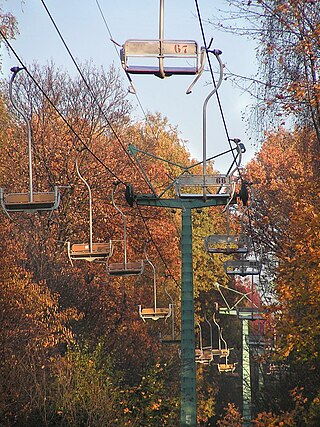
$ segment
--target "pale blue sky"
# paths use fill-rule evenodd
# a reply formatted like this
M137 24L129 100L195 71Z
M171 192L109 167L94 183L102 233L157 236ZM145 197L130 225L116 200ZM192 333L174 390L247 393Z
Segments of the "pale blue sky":
M202 107L204 100L211 89L206 84L210 78L209 73L205 72L194 88L193 93L186 96L185 91L193 77L174 76L164 80L151 76L132 76L140 100L145 110L152 112L158 111L167 116L171 124L178 126L181 138L187 140L187 147L194 158L202 159ZM92 59L97 66L103 65L107 67L112 63L121 68L119 59L111 41L95 0L46 0L45 2L69 48L78 62ZM20 33L12 44L17 53L27 65L35 61L42 65L52 60L57 66L63 66L74 76L77 72L46 12L40 0L26 0L21 4L21 0L8 0L3 2L3 9L14 14L18 21ZM123 0L118 2L107 0L98 0L114 39L121 44L126 40L132 38L158 38L158 24L159 0ZM245 38L220 32L205 24L206 39L214 38L213 47L223 50L222 60L234 73L248 76L256 73L255 44ZM194 39L202 46L202 39L196 12L194 0L165 0L165 37L169 39ZM241 116L248 104L253 102L248 95L233 87L229 79L222 83L219 93L230 137L240 138L247 148L243 163L249 160L254 151L249 142ZM208 105L208 136L207 153L208 157L228 149L227 140L215 97ZM223 0L198 0L203 20L217 15L217 8L228 9L228 2ZM9 77L11 67L18 64L13 55L8 55L2 44L3 66L2 72L5 77ZM216 161L216 167L225 173L231 161L231 156ZM133 113L138 119L143 117L142 110L136 106ZM136 105L136 98L128 93L129 99ZM121 70L125 87L128 83L125 75Z

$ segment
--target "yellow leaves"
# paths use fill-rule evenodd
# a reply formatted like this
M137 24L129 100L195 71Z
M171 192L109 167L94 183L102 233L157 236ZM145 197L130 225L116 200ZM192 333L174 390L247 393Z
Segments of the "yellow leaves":
M158 401L153 403L151 406L151 410L156 410L156 411L160 410L161 405L162 403L162 399L158 399Z

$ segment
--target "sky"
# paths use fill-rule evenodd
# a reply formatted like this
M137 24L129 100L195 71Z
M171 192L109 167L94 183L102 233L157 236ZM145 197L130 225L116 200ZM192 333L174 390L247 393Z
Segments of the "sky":
M108 30L99 10L99 5L114 40L121 45L128 39L157 39L159 30L159 0L124 0L117 2L109 0L44 0L71 53L79 63L90 60L97 66L101 65L107 68L112 64L119 68L125 88L128 81L121 67L118 51L110 40ZM204 100L212 89L209 71L205 71L189 96L185 92L194 77L182 76L173 76L163 80L154 76L140 75L131 76L144 112L159 112L169 119L170 124L178 127L180 137L186 141L186 146L194 159L202 160L202 113ZM11 43L16 52L27 66L34 62L44 65L52 61L58 66L64 68L72 75L76 75L77 71L55 28L52 24L41 0L3 0L2 5L4 10L12 13L17 19L20 34ZM219 9L228 10L228 2L224 0L197 0L204 26L207 43L213 38L213 47L223 51L221 58L227 68L236 74L250 76L256 73L255 45L253 40L219 31L207 24L206 19L219 16ZM253 102L249 95L234 87L230 79L225 79L218 91L228 132L230 138L240 138L248 150L243 156L243 164L247 163L253 156L255 148L251 146L243 117L247 113L246 107ZM201 33L194 0L164 0L165 14L164 31L165 39L194 40L203 45ZM215 96L208 102L207 115L207 157L214 156L228 149L228 141ZM2 63L2 77L9 79L11 66L19 65L13 54L9 54L2 43L1 47ZM226 155L216 160L215 165L220 172L226 173L232 161L231 155ZM134 106L133 117L137 119L143 119L144 114L137 102L136 97L128 92L128 98ZM215 61L212 57L212 64L216 70Z

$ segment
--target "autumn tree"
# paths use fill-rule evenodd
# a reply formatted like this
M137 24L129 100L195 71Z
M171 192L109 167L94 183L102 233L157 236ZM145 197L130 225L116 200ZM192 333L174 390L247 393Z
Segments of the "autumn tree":
M232 32L256 40L257 44L258 73L254 76L237 76L237 70L230 77L256 97L257 102L254 115L256 128L260 131L276 129L278 125L286 123L290 127L293 123L306 127L312 127L317 137L317 147L320 141L319 122L319 67L317 61L319 54L319 23L320 9L317 1L301 0L284 1L264 0L236 1L230 0L228 4L228 9L223 11L221 18L216 17L209 20L219 29ZM261 132L258 137L260 141L264 138ZM249 124L252 130L252 119Z
M289 390L298 387L303 387L308 403L317 398L318 390L318 368L319 364L318 351L318 318L319 314L316 302L319 294L318 259L318 246L319 186L316 173L313 166L317 151L315 147L316 135L311 129L297 130L293 132L282 131L269 135L260 152L248 166L248 174L256 190L256 202L252 225L256 242L263 250L267 276L273 277L274 287L273 291L269 289L272 304L269 308L271 312L270 316L275 318L277 340L273 347L277 352L272 355L280 366L286 367L284 372L276 374L278 385L278 411L288 409L292 403L283 389ZM312 188L309 182L313 182ZM267 263L271 259L273 263Z

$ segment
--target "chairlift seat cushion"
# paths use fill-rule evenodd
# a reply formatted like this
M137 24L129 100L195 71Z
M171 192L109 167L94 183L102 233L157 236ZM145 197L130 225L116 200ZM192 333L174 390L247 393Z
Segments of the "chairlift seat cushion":
M203 349L203 352L202 359L212 360L213 358L212 350L211 348L209 349Z
M236 368L235 364L220 364L219 362L218 367L219 372L234 372L235 368Z
M145 309L141 309L140 315L142 316L140 317L147 318L157 320L163 318L168 317L170 313L170 309L168 308L155 308L157 309L151 308L143 308Z
M197 74L197 68L195 67L172 67L164 66L163 71L166 77L169 77L173 75L193 75ZM159 77L161 77L161 75L159 67L153 66L127 66L126 71L131 74L146 74L155 75Z
M195 356L198 357L202 356L203 352L201 349L197 348L195 350Z

